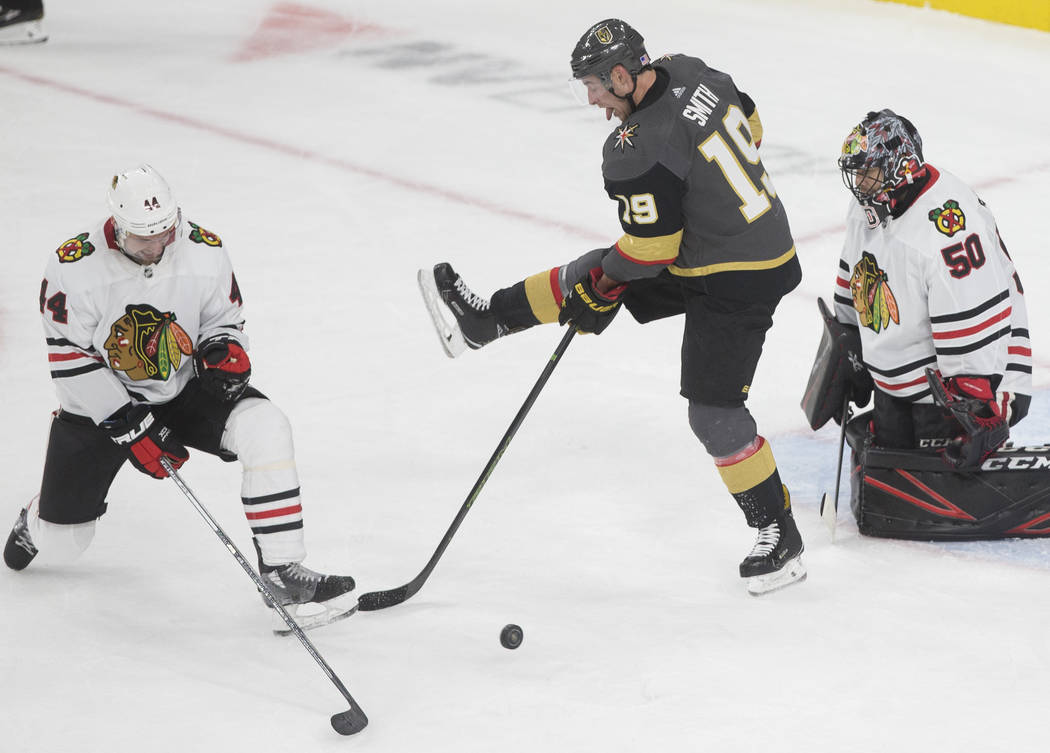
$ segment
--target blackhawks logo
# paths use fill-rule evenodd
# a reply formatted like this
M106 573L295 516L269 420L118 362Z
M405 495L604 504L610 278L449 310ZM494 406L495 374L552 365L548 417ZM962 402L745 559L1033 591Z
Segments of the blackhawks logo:
M86 240L90 234L85 232L67 241L56 250L60 263L67 263L74 262L93 253L95 249L94 245Z
M965 216L956 200L947 200L941 208L931 210L928 215L929 220L933 222L939 232L951 237L957 232L965 229Z
M202 243L214 247L222 247L222 240L216 235L192 222L188 221L188 224L191 226L192 230L189 236L190 240L196 243Z
M865 129L858 125L852 130L843 143L842 152L842 156L852 156L867 151L868 147L868 137Z
M177 324L175 314L171 312L163 313L148 304L127 305L125 315L112 324L110 335L104 345L110 366L114 371L123 371L131 380L138 381L153 379L163 381L168 379L180 366L183 356L190 356L193 351L191 339L183 328Z
M858 312L860 324L869 328L877 333L888 327L890 323L899 324L899 310L894 296L888 284L887 274L879 268L877 261L870 253L864 252L861 259L854 268L850 282L850 286L854 307Z

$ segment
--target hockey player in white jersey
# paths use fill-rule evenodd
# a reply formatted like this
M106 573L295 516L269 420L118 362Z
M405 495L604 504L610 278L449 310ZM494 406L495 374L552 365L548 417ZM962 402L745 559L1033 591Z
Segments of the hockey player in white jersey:
M164 177L147 164L113 176L108 195L111 216L93 230L76 235L51 254L39 294L51 373L61 407L53 416L40 493L20 513L3 552L6 565L23 570L42 549L57 560L74 560L92 541L96 520L106 512L108 487L127 459L139 470L158 479L167 477L161 457L177 469L189 458L187 446L243 465L241 503L252 532L262 576L304 628L349 615L357 607L352 577L321 574L304 567L303 518L290 424L284 414L249 382L251 369L243 327L243 300L227 252L218 236L185 219Z
M973 469L1008 438L1008 428L1027 414L1031 391L1031 349L1023 287L988 207L969 187L952 174L924 161L921 138L912 123L888 109L872 112L847 135L838 164L845 184L853 195L834 297L836 319L859 329L863 363L874 382L873 442L883 448L939 448L948 464L959 469ZM956 408L965 402L973 419L968 430L934 401L926 371L932 368Z
M844 183L852 195L832 311L819 301L826 328L801 406L815 430L832 418L846 420L849 401L863 407L874 392L874 409L851 420L843 430L852 450L851 507L862 533L889 537L950 540L1050 535L1050 496L1031 492L1046 487L1045 470L1050 460L1048 447L1004 448L1011 427L1027 415L1031 399L1032 356L1023 286L988 206L957 176L924 161L921 138L911 121L886 109L869 113L846 137L838 162Z

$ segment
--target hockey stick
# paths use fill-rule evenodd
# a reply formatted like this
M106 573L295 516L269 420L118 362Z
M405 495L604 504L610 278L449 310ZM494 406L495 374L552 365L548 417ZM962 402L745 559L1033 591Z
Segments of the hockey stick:
M267 584L255 571L217 522L195 496L166 458L162 457L159 462L179 488L264 595L270 604L281 616L289 627L347 701L350 708L346 711L335 714L331 717L331 725L340 735L351 735L363 730L368 723L366 715L331 668L288 612L280 603Z
M845 443L847 423L851 416L850 403L850 395L845 395L843 402L843 407L841 419L840 437L836 481L833 503L829 506L826 492L822 498L820 508L820 515L829 529L832 542L834 542L837 522L837 514Z
M402 603L419 591L428 578L501 458L563 355L576 332L576 328L570 325L567 331L491 457L429 561L420 573L405 585L388 590L366 593L359 598L359 611L373 611L390 607Z

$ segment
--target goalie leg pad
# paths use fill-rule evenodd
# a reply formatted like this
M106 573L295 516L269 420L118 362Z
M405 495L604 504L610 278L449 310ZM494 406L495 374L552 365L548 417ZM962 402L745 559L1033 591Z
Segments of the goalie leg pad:
M1002 448L985 459L977 472L952 471L934 451L887 449L875 446L867 429L870 413L852 420L846 432L853 456L853 472L851 478L851 507L861 534L891 538L948 541L1050 536L1050 445Z

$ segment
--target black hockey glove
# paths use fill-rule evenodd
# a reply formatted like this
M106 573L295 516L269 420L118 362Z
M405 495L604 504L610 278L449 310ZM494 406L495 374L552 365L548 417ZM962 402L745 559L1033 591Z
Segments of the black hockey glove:
M609 325L619 309L620 303L619 297L626 288L626 284L621 284L605 293L597 291L597 282L601 279L603 272L600 266L593 269L585 276L574 284L564 299L559 316L559 324L564 325L571 322L579 332L599 334Z
M1000 405L988 377L958 376L942 381L938 373L927 367L926 376L936 403L950 411L965 430L965 434L955 437L941 453L946 463L957 470L966 471L977 470L985 459L1005 443L1009 436L1009 428L1006 417L1007 397Z
M227 402L235 400L246 390L251 373L250 361L246 352L236 339L228 335L220 334L208 338L199 343L194 356L194 370L202 386L206 391Z
M132 464L139 470L158 479L166 478L168 474L159 461L163 457L177 470L189 459L189 454L185 447L177 441L169 428L156 421L149 407L145 405L133 406L129 403L100 424L100 428L107 433L114 442L127 450Z

